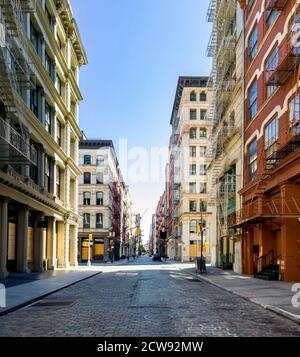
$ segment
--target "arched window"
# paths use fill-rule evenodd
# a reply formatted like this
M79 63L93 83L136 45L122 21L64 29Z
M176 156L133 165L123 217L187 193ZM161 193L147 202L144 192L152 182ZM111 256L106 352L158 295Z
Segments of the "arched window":
M197 96L195 92L193 90L190 94L190 101L194 102L195 101L197 100Z
M197 233L197 222L196 220L192 220L191 222L190 220L190 233Z
M90 205L91 201L91 196L90 192L84 192L83 195L83 204L86 205Z
M191 128L190 131L190 139L196 139L197 137L197 129L195 128Z
M203 101L201 102L205 101L204 102L207 101L207 94L205 92L201 92L200 95L200 101Z
M99 205L103 205L103 200L104 196L103 192L97 192L96 195L96 204Z
M83 216L83 228L90 228L90 214L88 213L84 213Z

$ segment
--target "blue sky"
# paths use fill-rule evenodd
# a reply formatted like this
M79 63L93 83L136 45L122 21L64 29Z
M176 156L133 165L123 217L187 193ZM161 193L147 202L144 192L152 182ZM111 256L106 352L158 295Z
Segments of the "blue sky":
M120 138L128 138L128 147L142 146L149 150L154 146L162 147L167 146L171 129L169 124L178 77L182 75L209 75L212 61L205 55L211 27L206 21L206 14L210 0L71 0L74 15L77 21L89 62L81 71L81 87L84 98L80 110L80 126L89 138L113 139L118 154L118 143ZM132 191L136 211L143 213L148 209L143 219L143 226L146 241L148 234L151 215L164 187L164 183L129 183Z

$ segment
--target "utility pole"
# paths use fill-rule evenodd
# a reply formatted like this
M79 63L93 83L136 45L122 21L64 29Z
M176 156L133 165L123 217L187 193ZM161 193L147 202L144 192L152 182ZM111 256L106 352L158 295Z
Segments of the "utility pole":
M204 234L203 225L203 201L201 200L200 199L201 216L201 228L200 232L201 246L201 254L200 252L201 259L200 272L202 275L203 271L204 264L203 249L203 232Z

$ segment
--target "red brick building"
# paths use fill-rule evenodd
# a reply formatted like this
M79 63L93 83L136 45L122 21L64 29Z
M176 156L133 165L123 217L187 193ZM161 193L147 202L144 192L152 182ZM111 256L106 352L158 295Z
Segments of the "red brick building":
M240 193L243 199L243 209L231 217L231 227L242 227L242 256L243 273L267 279L281 279L287 281L300 281L300 99L299 76L300 46L298 42L300 22L300 8L296 0L248 0L250 1L239 1L244 10L244 46L245 50L244 97L245 108L244 123L244 186Z

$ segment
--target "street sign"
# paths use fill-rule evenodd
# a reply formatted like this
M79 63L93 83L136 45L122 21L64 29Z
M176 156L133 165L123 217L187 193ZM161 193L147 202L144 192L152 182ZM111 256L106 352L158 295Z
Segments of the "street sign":
M93 235L91 234L89 234L89 242L93 242Z

